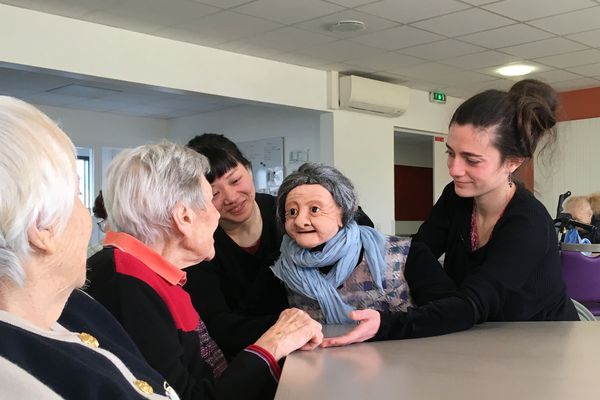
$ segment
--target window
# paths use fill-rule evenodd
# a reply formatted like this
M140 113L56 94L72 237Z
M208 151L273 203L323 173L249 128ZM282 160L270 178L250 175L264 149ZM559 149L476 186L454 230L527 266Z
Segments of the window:
M80 199L87 209L92 209L94 199L92 157L92 149L88 148L77 148L77 173L79 177L79 189Z

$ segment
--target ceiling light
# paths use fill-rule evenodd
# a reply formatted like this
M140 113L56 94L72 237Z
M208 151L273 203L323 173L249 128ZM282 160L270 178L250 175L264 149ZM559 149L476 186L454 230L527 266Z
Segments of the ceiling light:
M328 26L328 30L335 32L354 32L361 31L366 29L366 25L364 22L356 20L343 20L332 24Z
M511 65L504 66L496 69L495 71L499 74L503 76L509 76L509 77L526 75L536 70L537 68L533 66L524 64L509 64Z

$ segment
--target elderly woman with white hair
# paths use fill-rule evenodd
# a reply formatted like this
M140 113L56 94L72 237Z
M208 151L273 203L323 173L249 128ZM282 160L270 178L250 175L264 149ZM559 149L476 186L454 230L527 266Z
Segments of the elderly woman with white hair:
M218 225L219 215L212 202L212 189L204 176L208 169L208 162L204 156L184 146L166 142L124 151L115 158L109 167L103 193L110 229L104 241L105 248L87 260L90 267L88 292L111 311L135 342L148 362L167 379L182 399L242 399L273 398L280 371L279 360L298 348L311 349L319 345L322 339L321 326L304 312L297 309L284 310L276 323L255 342L235 357L229 365L194 308L187 292L182 287L187 279L184 269L201 261L211 259L215 254L213 234Z
M79 289L84 283L86 275L86 249L91 233L91 217L78 196L78 181L74 146L58 126L33 106L11 97L0 96L0 377L1 397L15 399L177 399L177 395L159 374L149 366L117 321L100 305Z

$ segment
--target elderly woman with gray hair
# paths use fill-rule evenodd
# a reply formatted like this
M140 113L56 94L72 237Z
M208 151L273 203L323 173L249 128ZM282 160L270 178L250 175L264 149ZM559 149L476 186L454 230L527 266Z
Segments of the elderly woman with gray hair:
M272 268L274 274L282 280L290 290L289 303L306 311L315 319L328 324L342 324L355 322L348 316L352 310L370 308L385 312L406 311L409 307L426 302L447 294L455 287L444 275L438 261L420 244L411 247L411 239L384 235L372 228L358 225L353 220L357 207L357 199L351 181L334 167L315 163L305 163L295 172L286 177L280 187L277 202L278 216L286 231L281 247L281 256ZM431 274L415 277L409 288L405 274L405 265L408 261L423 264L423 270L431 270Z
M176 399L177 395L157 372L149 366L118 322L99 304L79 289L84 285L86 274L86 249L91 233L91 217L79 198L74 146L64 132L45 115L31 105L10 97L0 96L0 375L1 399Z
M110 227L104 242L105 248L89 259L89 293L112 312L132 338L150 364L165 377L183 399L239 399L272 398L280 372L279 360L298 348L312 349L322 341L321 327L304 312L296 309L284 310L276 323L253 344L245 348L228 366L222 352L210 336L183 286L186 280L185 268L215 256L213 234L218 224L219 214L211 202L212 190L204 175L209 168L206 158L193 150L180 145L167 143L143 146L120 153L109 166L103 195Z

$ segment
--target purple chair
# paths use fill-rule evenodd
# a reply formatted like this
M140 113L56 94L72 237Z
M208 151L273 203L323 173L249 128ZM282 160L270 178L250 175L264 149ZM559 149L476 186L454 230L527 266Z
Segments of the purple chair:
M587 308L596 316L600 316L600 257L589 257L584 255L577 251L565 251L561 251L562 273L563 279L566 285L567 293L571 298L583 304Z

